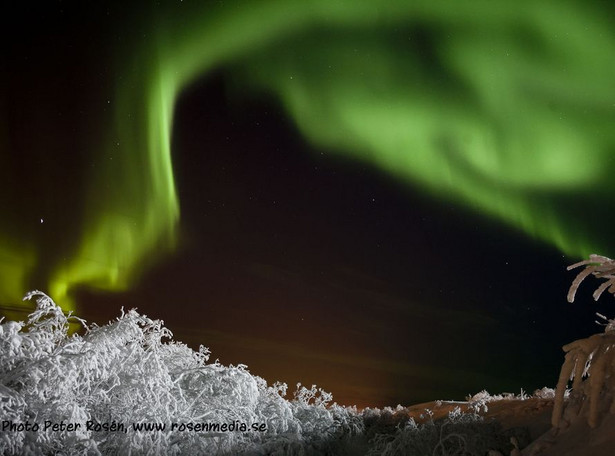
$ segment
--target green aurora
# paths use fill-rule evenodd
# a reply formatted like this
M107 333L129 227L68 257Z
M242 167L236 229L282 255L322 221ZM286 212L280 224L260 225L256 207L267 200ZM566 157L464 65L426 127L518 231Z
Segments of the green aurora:
M149 39L123 45L116 53L112 124L100 125L107 143L93 152L97 164L89 178L82 224L71 255L49 272L48 293L66 309L75 308L69 294L80 286L119 291L127 289L149 265L177 246L180 213L172 165L172 140L174 107L183 90L214 69L225 68L240 95L248 91L262 91L277 96L306 140L318 148L373 165L421 191L502 221L576 259L594 252L609 253L604 229L584 216L583 209L598 218L597 192L602 205L612 201L611 158L615 152L615 38L611 12L601 11L599 2L547 1L468 1L255 0L223 4L175 2L143 16ZM0 302L17 302L30 287L37 262L45 261L37 244L8 231L0 236Z

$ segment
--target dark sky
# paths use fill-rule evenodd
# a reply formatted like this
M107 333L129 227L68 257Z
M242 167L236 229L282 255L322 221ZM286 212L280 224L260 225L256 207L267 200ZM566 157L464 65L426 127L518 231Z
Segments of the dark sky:
M172 135L172 160L181 213L177 249L143 271L126 292L109 292L83 287L75 294L79 315L100 324L118 316L123 305L164 321L176 338L196 348L203 343L223 364L247 364L251 372L271 382L314 384L332 392L337 402L362 406L406 405L436 399L459 399L484 389L497 394L555 385L563 358L562 345L596 331L593 313L608 313L608 296L598 304L591 302L591 285L584 287L573 305L564 300L574 274L564 268L577 260L503 222L460 203L427 195L421 188L360 161L344 158L329 148L315 146L303 136L279 99L264 93L238 91L233 65L220 64L187 87L176 102ZM2 92L2 232L8 240L19 239L17 250L33 245L41 251L28 284L42 289L53 265L72 254L87 201L85 191L89 169L97 165L93 150L102 139L111 114L101 107L114 92L108 40L121 42L124 36L113 28L135 16L134 11L117 20L118 9L93 8L90 23L79 19L86 12L76 5L52 2L43 10L16 11L14 39L5 43L6 80ZM2 250L4 274L10 273L8 250Z

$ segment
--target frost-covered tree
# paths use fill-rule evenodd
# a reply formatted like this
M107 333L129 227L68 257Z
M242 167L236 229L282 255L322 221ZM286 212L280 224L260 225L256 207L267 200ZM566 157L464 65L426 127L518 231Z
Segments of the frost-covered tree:
M609 319L601 314L597 314L604 322L605 332L564 345L563 349L566 353L556 390L556 397L552 420L553 427L560 427L566 424L580 414L587 414L588 424L593 428L598 426L601 413L615 414L615 319ZM606 290L615 295L615 261L604 256L592 255L588 259L569 266L568 270L582 266L586 266L573 281L568 294L568 301L573 302L577 291L582 281L590 275L606 280L595 291L593 296L596 301ZM568 404L564 412L564 397L570 381L573 381Z

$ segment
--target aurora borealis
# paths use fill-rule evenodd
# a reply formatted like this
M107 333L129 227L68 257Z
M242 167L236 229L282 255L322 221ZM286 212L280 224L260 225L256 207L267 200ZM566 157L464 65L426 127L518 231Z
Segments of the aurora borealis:
M524 277L521 252L565 265L594 252L614 256L611 171L615 142L615 42L613 9L605 2L494 2L406 1L280 1L210 2L167 1L157 5L101 5L91 9L57 3L15 11L15 24L36 24L7 40L9 70L3 92L0 168L3 222L0 228L0 304L15 306L28 289L42 288L67 309L82 305L78 296L115 291L118 295L104 295L112 307L124 297L144 311L137 292L168 264L207 287L208 277L222 286L205 291L220 320L222 308L238 309L249 296L263 309L295 318L280 302L331 309L337 305L333 298L350 299L375 310L379 301L398 320L433 321L441 314L469 320L479 303L478 327L496 318L487 309L495 295L470 291L485 284L462 265L493 261L489 255L510 255L520 269L509 277ZM251 177L245 168L291 187L298 181L306 184L283 197L262 189L280 208L248 209L238 193L255 202L254 188L283 188ZM286 290L268 300L265 286L230 284L232 275L250 281L231 267L235 263L248 275ZM328 318L358 328L367 324L363 312L348 309ZM220 118L245 126L245 141L233 139L242 132L228 126L233 147L215 134L227 128ZM458 281L454 306L436 292L449 280ZM422 268L443 271L428 275L433 291L422 292L412 277L422 277ZM402 358L373 374L381 382L385 372L408 372ZM548 296L547 290L516 291L503 300ZM322 294L305 292L308 282L316 288L320 274L332 289ZM251 132L244 109L269 126ZM300 168L329 170L312 183ZM389 348L375 350L352 365L366 365ZM293 180L262 166L265 162L277 169L296 169ZM367 208L333 200L339 195L363 201ZM304 233L287 221L288 211L301 219ZM476 250L451 244L457 235L462 242L479 242ZM319 357L339 370L342 355ZM229 331L208 327L231 346ZM280 241L286 259L268 255ZM281 326L270 346L285 343ZM234 287L252 291L227 295L220 290ZM285 152L268 154L267 142ZM263 102L270 120L253 105ZM494 247L500 237L513 245ZM171 269L168 280L183 283ZM426 335L413 323L408 331ZM526 287L506 281L506 288ZM186 125L211 135L193 133ZM451 280L448 267L460 276ZM264 233L276 231L273 242ZM526 307L537 308L538 297ZM248 218L254 226L241 228ZM208 125L190 119L203 117Z

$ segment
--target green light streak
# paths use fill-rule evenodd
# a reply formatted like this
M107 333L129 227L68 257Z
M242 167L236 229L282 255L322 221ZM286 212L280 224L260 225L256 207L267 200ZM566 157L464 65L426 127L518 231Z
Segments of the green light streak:
M67 294L74 286L83 285L108 290L119 291L127 289L147 267L161 255L172 250L176 243L176 227L179 216L179 207L172 170L170 146L174 84L164 78L164 73L151 70L144 81L141 72L131 81L119 88L114 129L98 174L94 176L83 239L78 251L69 264L59 269L51 282L50 293L66 303L70 301ZM140 64L146 64L147 59L142 59Z
M174 104L182 90L211 69L225 65L231 69L240 90L265 90L278 96L305 137L315 145L369 163L434 196L459 203L496 218L554 246L569 256L584 257L589 253L607 251L599 236L592 234L592 223L565 210L570 195L591 197L596 188L609 195L612 190L608 163L615 148L615 58L615 39L609 19L590 2L534 1L451 1L253 0L228 4L205 2L201 5L173 4L152 20L151 39L118 50L114 120L91 177L84 228L73 255L56 269L50 280L50 294L67 308L70 292L81 285L119 291L128 288L149 265L176 246L179 205L172 169L171 142ZM34 253L23 264L12 267L4 260L0 288L14 299L24 291Z

